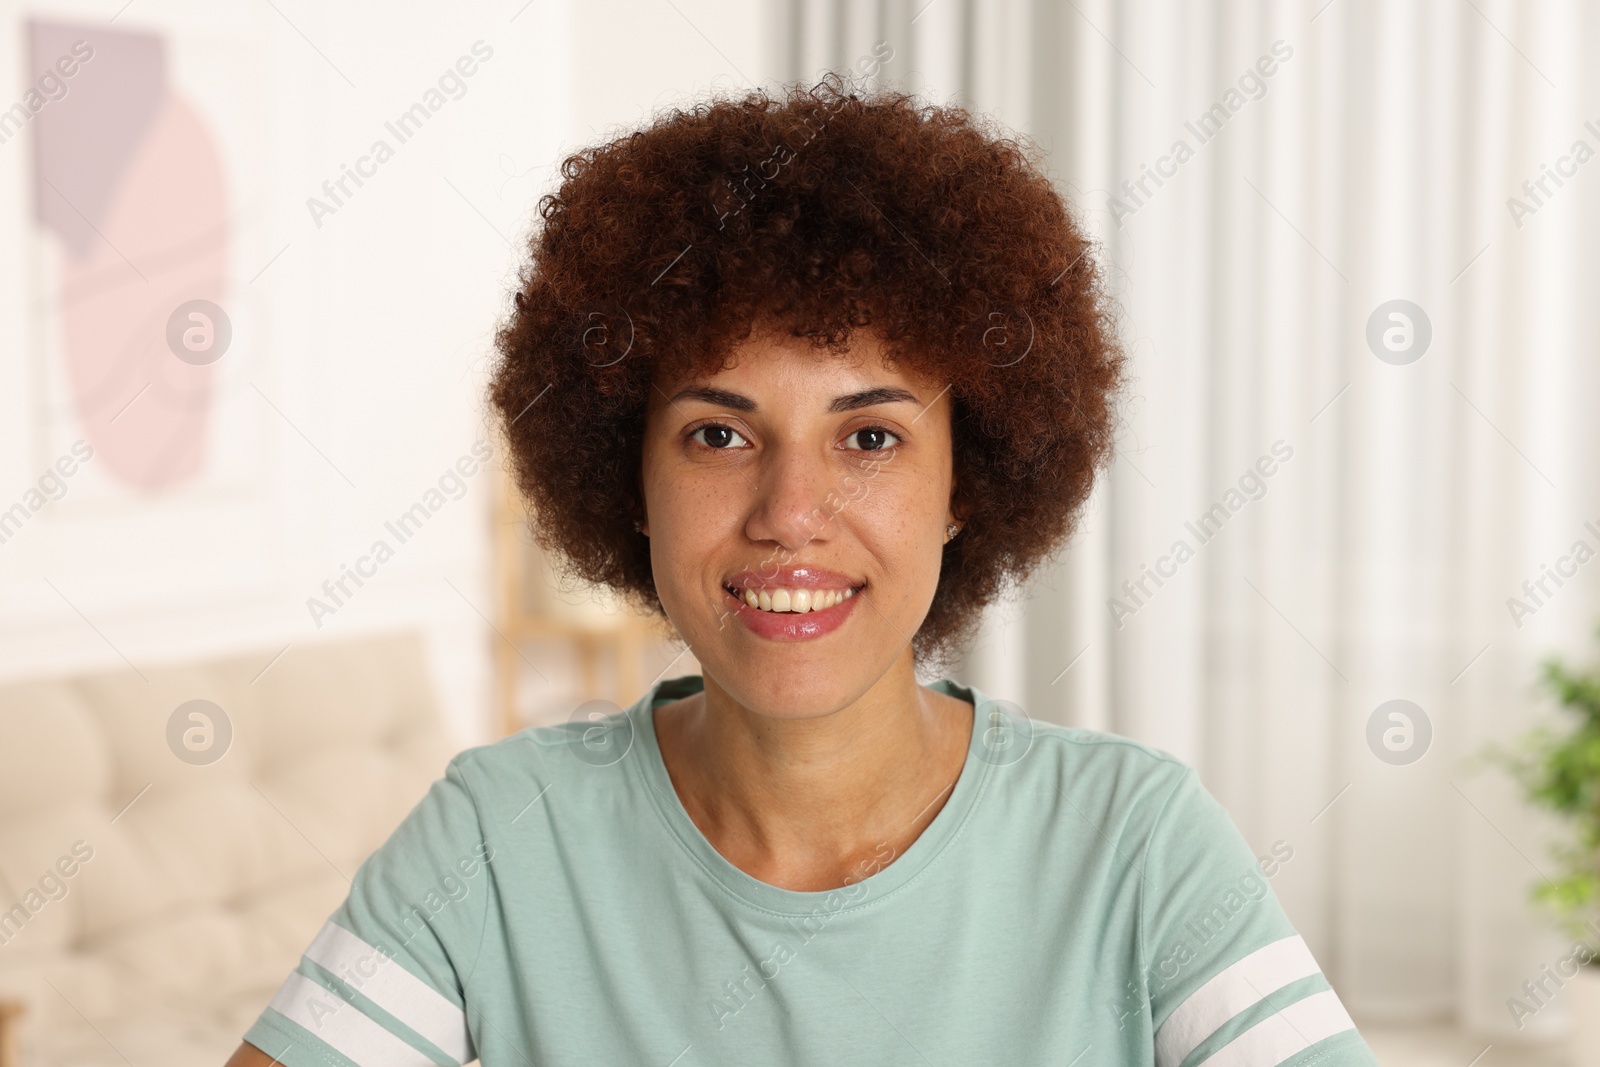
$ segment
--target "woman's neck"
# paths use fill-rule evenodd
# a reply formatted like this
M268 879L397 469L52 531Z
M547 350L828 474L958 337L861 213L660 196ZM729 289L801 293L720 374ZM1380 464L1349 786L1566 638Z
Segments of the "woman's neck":
M688 815L718 852L750 876L785 889L823 891L864 879L905 851L941 810L963 768L973 729L972 707L967 702L917 685L909 654L854 703L823 716L789 719L752 713L707 676L703 692L660 707L654 714L658 742L670 779Z

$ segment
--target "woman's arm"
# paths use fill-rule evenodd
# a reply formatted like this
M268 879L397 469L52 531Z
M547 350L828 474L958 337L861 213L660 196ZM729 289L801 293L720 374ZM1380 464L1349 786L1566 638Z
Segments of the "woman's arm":
M476 1059L460 975L469 973L484 932L494 890L489 866L495 851L486 838L466 779L465 754L457 758L384 844L363 863L352 879L349 895L312 939L294 968L246 1033L230 1067L324 1067L331 1062L432 1063L440 1052L456 1065ZM254 1050L268 1049L275 1060Z
M269 1067L279 1062L254 1046L247 1043L242 1043L224 1067Z

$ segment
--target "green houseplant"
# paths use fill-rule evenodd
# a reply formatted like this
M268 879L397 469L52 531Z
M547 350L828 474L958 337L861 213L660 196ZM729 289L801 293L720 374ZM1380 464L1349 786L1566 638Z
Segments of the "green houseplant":
M1503 761L1522 787L1529 802L1555 813L1565 824L1571 836L1554 850L1558 868L1549 881L1541 881L1533 890L1534 899L1549 910L1573 933L1581 936L1600 915L1600 666L1578 671L1553 658L1541 664L1541 684L1567 711L1562 724L1543 724L1524 735Z
M1529 802L1556 815L1564 827L1564 839L1552 850L1556 867L1533 887L1531 896L1577 940L1561 974L1567 987L1561 993L1575 1027L1573 1049L1576 1065L1600 1064L1600 662L1585 669L1572 667L1554 656L1541 664L1539 686L1562 706L1558 717L1529 731L1507 748L1495 750L1491 758L1511 772ZM1513 999L1513 1017L1519 1016Z

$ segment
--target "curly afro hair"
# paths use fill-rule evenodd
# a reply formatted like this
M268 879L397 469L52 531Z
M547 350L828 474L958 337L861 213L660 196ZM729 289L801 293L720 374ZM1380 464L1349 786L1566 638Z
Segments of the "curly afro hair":
M638 480L646 404L656 376L712 373L759 324L775 322L816 346L843 352L856 328L876 331L888 361L951 383L955 512L965 522L960 536L946 544L935 599L912 644L919 661L945 661L970 637L984 605L1063 546L1111 448L1123 357L1090 245L1028 147L959 108L927 106L905 93L864 90L830 75L816 86L707 101L565 159L559 190L538 203L543 225L532 238L509 318L499 326L491 390L538 543L564 557L568 574L613 588L660 614L647 539L634 528L643 511Z

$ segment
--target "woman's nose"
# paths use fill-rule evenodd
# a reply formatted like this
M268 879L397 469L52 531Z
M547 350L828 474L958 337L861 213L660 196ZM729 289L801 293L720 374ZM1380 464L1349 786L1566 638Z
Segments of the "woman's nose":
M801 446L781 445L769 449L757 473L755 497L745 531L752 540L773 542L790 551L798 551L814 541L824 541L831 537L837 508L832 505L839 499L836 470L828 457Z

